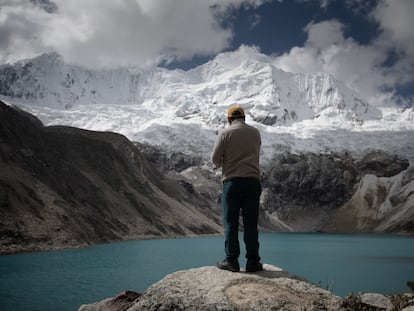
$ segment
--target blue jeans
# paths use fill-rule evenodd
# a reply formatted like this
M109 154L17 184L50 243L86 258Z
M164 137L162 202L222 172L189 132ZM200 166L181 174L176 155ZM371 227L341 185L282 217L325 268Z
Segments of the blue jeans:
M256 262L260 261L259 253L258 230L257 228L259 212L259 203L261 191L261 186L260 181L254 178L234 178L224 182L223 187L222 201L223 215L223 219L225 234L225 248L226 260L230 262L237 260L240 254L240 249L238 237L239 219L239 213L242 211L244 231L244 240L246 248L246 257L248 261Z

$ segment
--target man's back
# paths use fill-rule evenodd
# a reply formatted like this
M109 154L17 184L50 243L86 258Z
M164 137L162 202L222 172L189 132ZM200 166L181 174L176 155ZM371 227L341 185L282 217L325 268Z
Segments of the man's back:
M212 160L216 167L222 167L222 177L223 181L233 178L239 177L246 178L253 178L260 179L259 159L261 142L260 132L255 128L247 124L242 120L235 119L232 123L230 127L219 132L212 154Z

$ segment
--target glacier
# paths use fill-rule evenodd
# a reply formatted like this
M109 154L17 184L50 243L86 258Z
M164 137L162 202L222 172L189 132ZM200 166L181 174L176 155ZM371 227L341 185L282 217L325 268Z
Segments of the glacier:
M230 105L239 104L247 110L247 122L257 126L262 134L262 158L264 163L270 161L275 153L310 151L320 153L348 151L357 154L370 150L384 150L413 160L414 132L414 107L384 106L372 106L344 83L327 74L303 74L284 72L273 64L271 58L258 52L247 55L236 51L222 53L207 63L186 71L161 68L145 68L89 69L66 63L60 56L54 53L44 54L36 58L0 66L0 99L18 106L35 115L46 125L67 125L86 129L121 133L131 140L155 145L167 151L178 151L203 157L207 162L217 130L226 126L226 110Z

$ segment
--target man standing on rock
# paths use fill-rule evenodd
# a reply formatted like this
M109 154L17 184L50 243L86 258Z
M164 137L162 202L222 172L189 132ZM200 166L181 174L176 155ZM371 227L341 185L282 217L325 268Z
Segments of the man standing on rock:
M219 131L211 157L212 161L217 168L222 167L223 192L222 197L223 218L225 234L225 260L216 263L218 268L235 272L240 271L238 259L240 252L238 236L239 215L242 211L247 263L245 272L255 272L263 269L259 255L258 229L259 201L261 192L259 158L261 142L260 132L255 128L245 123L245 112L240 106L233 106L228 109L227 118L230 126L223 130Z

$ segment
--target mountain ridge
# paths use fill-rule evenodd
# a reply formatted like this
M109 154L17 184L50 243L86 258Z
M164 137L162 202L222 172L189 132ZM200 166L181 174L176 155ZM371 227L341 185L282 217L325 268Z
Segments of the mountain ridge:
M31 132L19 130L6 118L2 125L4 133L16 131L17 141L33 144L30 139L34 133L42 133L47 136L37 138L45 150L3 145L6 161L14 154L25 163L36 158L33 163L56 163L57 159L66 159L79 178L69 178L65 187L78 189L66 198L80 204L86 197L94 210L98 201L102 204L126 204L131 211L142 205L136 195L158 210L161 203L173 198L172 213L189 208L200 226L182 227L176 217L164 221L160 214L145 217L146 211L130 216L143 222L137 227L147 228L153 224L156 237L196 233L221 232L219 200L220 172L214 171L209 159L217 130L226 126L225 110L236 102L247 110L247 122L257 127L262 135L261 164L265 186L261 212L261 228L265 230L299 231L390 232L413 234L413 217L411 211L413 206L414 118L413 108L377 107L370 105L342 83L325 74L310 75L287 73L273 66L265 55L257 53L246 59L233 52L221 54L206 64L187 71L182 70L122 68L114 70L92 70L66 64L55 54L0 67L0 98L23 109L21 113L44 129ZM55 190L51 191L32 176L40 166L19 168L17 176L26 176L25 180L5 181L0 199L9 204L9 191L25 194L20 199L27 201L28 215L39 210L39 195L50 207L65 202ZM127 193L118 194L119 181L129 184L140 166L129 158L130 151L146 162L147 172L147 194L156 193L161 197L144 197L129 186ZM107 241L121 238L125 230L132 230L131 238L144 236L128 225L111 216L110 227L117 227L115 231L100 227ZM11 218L9 223L14 229L6 230L7 243L24 243L25 237L37 232L20 232ZM386 154L374 161L377 168L371 172L359 169L358 163L369 154ZM92 189L104 189L97 202L77 186L77 179L84 180ZM107 132L120 133L121 151L96 136L111 140L118 136ZM397 164L392 176L382 176L382 171ZM74 137L88 144L87 136L95 137L91 146L82 146ZM96 163L109 163L115 177L111 178L105 166ZM66 180L64 171L52 171L59 178ZM81 155L85 151L96 156L95 163L89 156ZM94 222L89 218L84 224L93 228ZM67 148L70 141L75 144L74 151ZM47 167L43 167L42 176L48 176ZM282 157L290 159L278 166ZM56 150L69 150L63 154L57 154ZM60 134L68 142L59 142ZM70 164L70 153L75 161L74 165ZM214 219L205 219L209 211ZM26 227L33 228L40 226L32 223ZM84 243L81 237L74 244ZM108 208L108 214L118 213ZM93 238L85 243L100 241ZM82 237L97 235L91 232ZM56 232L50 228L50 237ZM124 160L130 168L125 170Z
M287 73L268 63L254 59L240 60L239 64L227 64L223 55L203 65L187 71L157 68L149 70L134 68L122 68L110 70L99 70L85 69L75 65L66 64L57 53L42 55L33 59L0 66L0 94L16 101L29 101L31 105L46 106L52 108L67 109L78 105L107 104L144 104L147 100L161 101L176 105L175 116L186 117L195 112L204 113L199 107L203 105L208 108L209 104L224 106L237 102L253 108L251 112L253 118L259 118L261 113L268 112L274 119L270 126L277 122L284 123L290 120L299 121L319 117L321 113L328 116L342 112L346 119L352 120L380 118L380 111L368 104L354 92L328 74L320 73L315 75ZM298 106L302 106L303 111L297 110ZM210 119L210 123L217 123ZM202 102L197 104L196 99ZM191 102L185 100L186 96Z
M18 109L0 103L0 205L1 252L6 253L23 251L76 247L99 243L131 239L185 236L200 234L219 234L222 230L220 225L221 217L213 199L206 196L202 200L194 196L189 196L187 189L180 184L179 180L169 178L160 173L157 168L145 160L137 148L126 138L119 134L108 132L97 132L62 126L44 127L39 120Z
M66 64L58 54L46 54L33 59L0 66L0 98L7 102L17 105L40 118L45 125L67 125L92 130L117 132L123 134L131 140L155 145L171 151L181 150L189 154L202 154L207 162L218 129L226 126L225 109L236 102L247 110L247 121L258 127L263 137L263 160L268 161L281 150L324 152L358 151L362 148L392 150L403 156L414 153L410 137L414 132L414 108L392 107L376 107L371 105L343 83L322 72L314 75L287 73L275 67L270 58L256 51L249 51L248 55L242 50L223 53L207 63L186 71L157 68L150 69L126 68L93 70ZM357 135L358 144L349 143L350 139L354 141Z

